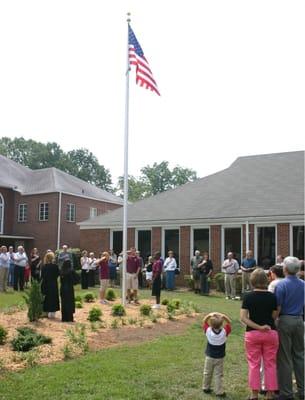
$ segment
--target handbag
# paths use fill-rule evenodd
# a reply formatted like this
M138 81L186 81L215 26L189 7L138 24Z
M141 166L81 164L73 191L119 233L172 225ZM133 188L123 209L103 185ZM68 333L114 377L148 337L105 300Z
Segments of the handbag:
M180 273L180 269L177 267L174 272L175 272L175 275L179 275Z

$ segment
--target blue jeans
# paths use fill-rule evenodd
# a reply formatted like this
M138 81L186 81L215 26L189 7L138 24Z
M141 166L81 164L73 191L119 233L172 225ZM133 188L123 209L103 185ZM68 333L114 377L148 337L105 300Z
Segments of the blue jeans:
M200 276L200 282L201 290L201 294L209 294L209 285L208 278L206 274L202 273Z
M172 290L175 289L175 271L166 271L166 289Z
M13 287L14 285L14 273L15 265L13 264L9 264L8 279L8 286Z

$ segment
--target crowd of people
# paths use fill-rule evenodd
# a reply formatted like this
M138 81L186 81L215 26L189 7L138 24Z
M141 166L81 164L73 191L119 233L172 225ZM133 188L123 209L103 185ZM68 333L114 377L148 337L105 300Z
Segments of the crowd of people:
M304 261L291 256L284 258L278 255L276 264L267 271L258 267L252 257L252 253L248 252L246 258L242 264L243 281L244 294L240 312L240 318L246 329L244 340L246 356L248 364L248 381L251 392L249 400L257 400L259 393L264 393L267 399L294 400L293 385L293 373L296 381L298 399L304 400L304 298L305 294L304 271ZM207 314L204 320L203 328L207 338L206 356L203 377L203 393L210 393L213 373L215 380L215 394L219 397L225 397L223 385L223 365L225 354L226 340L231 331L231 325L229 317L218 312ZM236 274L235 265L232 255L228 253L228 258L224 264L225 271L229 268L233 272L224 272L228 274ZM230 292L235 299L234 287L231 277L226 275L226 294L229 295L228 289L233 290Z

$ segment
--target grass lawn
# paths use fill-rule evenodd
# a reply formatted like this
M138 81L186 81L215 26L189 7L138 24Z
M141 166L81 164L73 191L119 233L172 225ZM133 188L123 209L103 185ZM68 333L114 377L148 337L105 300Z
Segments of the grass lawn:
M201 328L201 317L194 321L183 335L175 336L164 336L153 341L140 343L132 346L123 345L119 347L102 350L95 353L90 353L77 359L60 363L43 366L38 366L16 373L7 373L0 381L0 400L6 400L36 400L42 396L47 400L80 400L85 399L89 400L116 399L126 400L155 399L165 400L174 399L212 399L216 396L203 394L201 390L203 363L203 353L206 341ZM225 361L225 372L224 376L225 388L228 400L240 400L247 397L247 366L243 346L243 328L239 322L240 301L226 301L223 296L216 294L209 297L202 297L189 292L170 293L162 292L162 298L179 298L183 300L190 300L199 305L203 313L207 313L211 311L220 311L229 315L233 322L233 329L227 343L227 355ZM17 304L20 300L20 294L4 295L0 294L0 309L9 300L10 305ZM141 297L150 297L150 292L141 290Z

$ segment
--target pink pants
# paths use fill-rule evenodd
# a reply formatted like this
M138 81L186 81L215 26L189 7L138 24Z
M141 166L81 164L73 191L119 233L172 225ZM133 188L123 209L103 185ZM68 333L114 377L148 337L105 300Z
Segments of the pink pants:
M265 384L265 390L270 391L278 390L276 363L276 359L279 343L278 334L276 330L262 331L254 330L246 332L245 337L245 345L248 364L248 375L249 387L253 390L261 390L260 373L261 360L263 359Z

